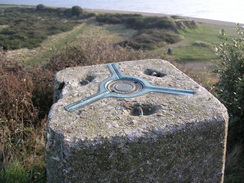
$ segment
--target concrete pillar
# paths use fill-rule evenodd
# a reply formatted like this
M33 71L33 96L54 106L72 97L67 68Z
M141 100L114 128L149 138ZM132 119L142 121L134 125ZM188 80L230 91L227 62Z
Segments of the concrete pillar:
M139 60L117 63L118 67L123 74L142 78L155 86L192 90L196 93L192 95L174 95L166 93L149 92L132 98L103 98L73 112L65 110L65 106L98 93L100 83L112 75L107 65L97 65L82 67L68 68L57 73L55 79L55 102L50 111L47 126L46 161L47 173L47 181L51 183L58 182L73 183L122 182L120 183L181 182L223 182L228 116L226 108L211 94L204 88L199 85L168 62L161 60ZM118 88L123 90L123 86Z

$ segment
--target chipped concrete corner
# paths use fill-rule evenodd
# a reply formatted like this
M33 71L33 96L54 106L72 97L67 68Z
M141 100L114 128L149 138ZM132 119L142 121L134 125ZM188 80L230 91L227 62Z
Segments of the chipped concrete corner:
M210 93L168 62L161 60L139 60L117 63L119 68L124 74L142 78L156 86L193 90L195 94L191 96L185 95L174 95L162 93L148 93L132 98L105 98L88 105L74 112L68 112L63 108L67 105L95 94L98 92L98 86L102 81L111 76L111 74L106 65L97 65L82 67L68 68L57 73L55 79L55 102L50 111L47 126L46 160L47 174L47 182L54 182L77 183L82 182L86 183L101 182L127 182L131 183L138 182L142 183L159 182L223 182L228 116L226 108ZM159 75L151 75L147 73L151 70L165 74ZM136 113L138 106L145 113Z

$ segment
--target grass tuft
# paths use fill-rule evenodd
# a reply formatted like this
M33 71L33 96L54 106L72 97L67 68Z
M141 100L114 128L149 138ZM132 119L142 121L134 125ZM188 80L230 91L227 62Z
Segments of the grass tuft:
M14 159L6 166L4 171L0 171L0 180L1 182L14 183L18 182L19 183L24 183L28 182L29 177L28 173L24 168L24 166L16 159Z

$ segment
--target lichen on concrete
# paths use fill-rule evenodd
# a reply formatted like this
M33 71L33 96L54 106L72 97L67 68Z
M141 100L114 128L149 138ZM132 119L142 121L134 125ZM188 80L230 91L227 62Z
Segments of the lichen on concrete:
M223 182L223 176L227 127L228 117L226 108L211 94L204 88L199 85L168 62L161 60L140 60L116 63L123 74L140 77L157 86L192 90L196 93L191 96L166 94L162 93L149 93L133 98L105 98L74 112L65 111L64 106L72 103L97 93L99 84L105 79L112 75L106 65L98 65L82 67L68 68L57 73L55 79L55 102L50 111L47 126L47 142L46 146L47 160L47 182L176 182ZM133 109L139 106L148 110L147 106L154 110L143 115L133 115ZM162 77L157 77L145 74L147 69L156 70L167 75ZM87 76L96 76L89 82L82 84Z

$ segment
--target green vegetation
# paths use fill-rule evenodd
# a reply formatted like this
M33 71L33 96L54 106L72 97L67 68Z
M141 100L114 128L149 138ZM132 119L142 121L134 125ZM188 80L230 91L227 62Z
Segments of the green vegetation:
M175 19L168 17L147 17L137 14L102 14L98 16L97 15L96 20L99 22L113 24L125 24L128 28L132 28L137 30L148 29L155 29L153 28L162 29L168 29L168 30L177 32L179 29L192 28L197 28L197 23L194 21L179 20L175 21Z
M40 4L36 6L36 11L44 11L46 9L45 5L41 4Z
M119 43L122 46L129 46L135 49L143 49L152 50L164 46L168 44L173 44L183 39L179 34L179 31L187 28L190 29L196 29L198 26L196 22L194 21L179 20L175 21L175 19L167 17L145 17L141 15L135 14L102 14L96 17L96 21L101 23L112 24L123 24L129 29L133 29L138 31L129 38Z
M181 35L188 41L187 44L182 44L184 45L180 46L173 50L173 54L172 57L176 60L180 62L187 62L192 61L196 62L202 61L204 62L212 60L212 61L217 59L217 57L214 51L213 52L215 45L216 45L223 41L223 37L219 34L220 29L224 29L228 32L229 32L231 36L235 35L234 31L235 27L225 26L213 25L209 24L205 24L201 23L200 25L199 23L198 29L186 29L182 31L181 30Z
M183 62L191 62L189 61L195 62L204 61L208 61L212 60L217 59L217 57L214 53L214 52L212 48L214 46L209 46L207 47L198 45L196 46L194 42L192 45L188 45L180 47L173 51L173 56L176 61Z
M244 179L244 121L244 27L237 27L238 36L237 36L230 40L226 38L226 41L220 44L216 49L217 53L221 60L219 74L220 72L220 80L216 88L218 95L220 99L225 105L228 109L229 114L230 118L229 124L228 147L227 163L226 172L226 182L242 182Z
M0 24L3 28L0 31L0 46L8 50L18 49L23 48L27 48L31 49L39 46L48 36L71 30L77 25L81 23L78 19L90 17L94 15L92 14L85 13L81 15L82 9L77 7L73 7L72 10L63 8L53 9L55 8L48 8L43 5L39 5L35 8L7 8L3 9L0 13ZM76 19L73 18L72 15L76 15Z
M83 9L81 7L77 6L73 6L71 9L71 15L74 16L78 17L83 13Z
M14 182L24 183L29 182L29 176L28 172L26 172L22 164L17 160L12 160L6 167L5 171L0 171L0 178L1 182L16 183ZM44 178L43 181L44 183Z
M199 23L182 19L178 17L146 17L136 14L96 14L87 12L77 6L70 9L60 8L52 8L41 5L34 7L27 6L21 7L4 6L0 7L0 46L7 50L0 49L0 82L1 86L0 93L1 100L0 109L0 182L45 182L45 161L44 157L45 133L45 125L49 109L52 104L53 88L53 75L61 69L72 66L96 64L150 58L164 58L177 61L176 65L188 73L192 77L209 89L215 88L210 83L212 76L210 69L203 71L204 64L210 62L215 65L213 61L218 59L213 50L216 44L223 42L223 38L218 31L223 28L228 35L227 40L236 35L234 27L221 26ZM235 157L227 159L226 183L243 179L243 142L237 143L243 136L243 48L243 37L238 37L232 43L224 42L218 48L218 52L222 60L221 79L217 86L219 96L229 109L231 119L229 136L228 157ZM194 72L185 69L189 64L194 67L200 64L200 69L195 68ZM172 50L167 55L167 48L172 48ZM238 30L241 36L243 31Z
M129 39L119 43L120 45L125 46L129 46L135 49L153 50L154 49L165 46L168 44L172 44L182 40L182 37L180 35L173 32L163 30L155 29L144 29L139 31Z

